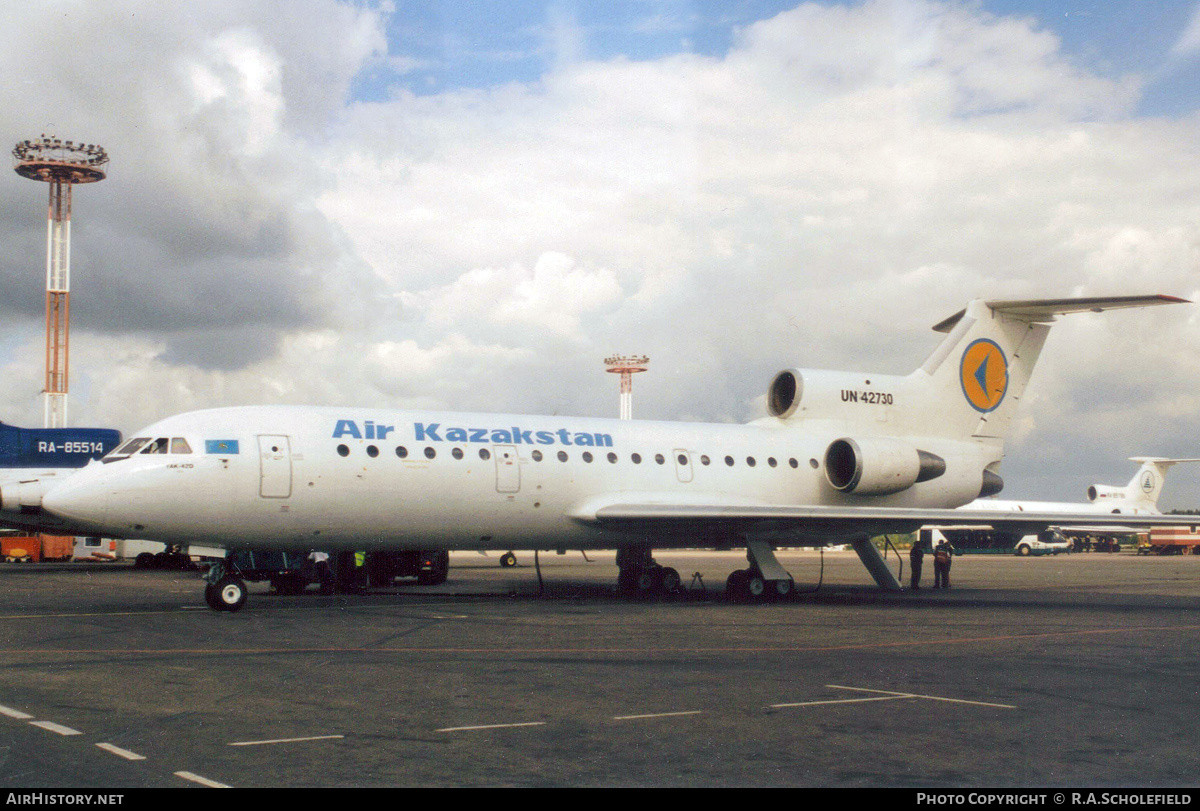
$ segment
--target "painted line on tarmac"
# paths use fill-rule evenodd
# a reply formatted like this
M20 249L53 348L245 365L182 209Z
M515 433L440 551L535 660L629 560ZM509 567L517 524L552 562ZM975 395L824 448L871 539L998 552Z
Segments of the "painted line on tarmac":
M523 723L515 723L467 726L437 729L436 732L454 732L484 730L541 726L546 725L547 722L527 722Z
M611 720L632 720L651 719L683 716L696 715L700 714L704 711L683 711L648 714L621 716L615 716Z
M197 783L204 786L214 788L232 788L231 786L214 781L188 771L177 771L173 774L185 780Z
M329 735L267 740L234 742L227 745L232 746L246 746L267 745L336 739L342 739L346 736L339 734L335 735Z
M146 760L146 757L128 750L116 746L110 743L97 743L96 746L101 749L109 752L130 761L135 761Z
M887 694L896 697L912 698L984 706L996 708L1017 709L1015 705L1002 704L935 696L888 691L866 688L836 685L826 685L828 688Z
M28 720L33 718L34 716L28 714L5 706L0 706L0 715L2 715L19 720Z
M885 701L916 698L916 696L902 695L889 695L879 697L852 699L828 700L823 700L800 702L781 703L768 705L770 709L789 708L823 705L844 704Z
M29 721L30 725L44 729L65 736L83 735L83 733L77 730L49 721Z

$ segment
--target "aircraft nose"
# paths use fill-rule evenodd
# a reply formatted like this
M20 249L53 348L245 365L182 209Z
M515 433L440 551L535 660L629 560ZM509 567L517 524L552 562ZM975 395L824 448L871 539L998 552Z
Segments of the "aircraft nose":
M42 496L41 505L44 511L69 521L99 526L103 524L106 518L108 509L108 489L97 483L78 481L73 477L52 487Z

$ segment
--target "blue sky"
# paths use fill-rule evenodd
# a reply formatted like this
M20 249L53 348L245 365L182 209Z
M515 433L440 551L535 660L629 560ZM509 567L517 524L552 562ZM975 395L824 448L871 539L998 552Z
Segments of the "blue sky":
M361 73L353 89L357 100L381 101L398 87L422 96L462 88L485 88L508 82L533 82L565 58L604 60L620 57L642 61L684 51L718 57L726 54L739 28L797 6L787 0L662 0L614 0L610 2L550 2L531 0L501 3L451 2L444 0L397 0L386 29L391 64L377 64ZM1103 2L1039 2L1035 0L991 0L968 4L999 16L1036 17L1040 28L1058 36L1064 52L1089 72L1113 79L1134 73L1146 82L1138 113L1145 116L1178 116L1200 109L1200 46L1196 42L1182 53L1173 53L1197 16L1197 3L1150 0L1107 0ZM820 5L861 5L825 2Z

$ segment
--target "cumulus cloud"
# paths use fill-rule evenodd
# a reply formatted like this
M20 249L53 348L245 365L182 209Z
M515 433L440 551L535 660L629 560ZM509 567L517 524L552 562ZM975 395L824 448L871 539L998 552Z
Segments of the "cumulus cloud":
M0 111L14 140L55 121L61 135L105 143L113 155L111 179L77 194L75 370L89 381L72 414L129 430L173 411L239 402L317 402L616 415L616 385L600 364L608 352L650 353L652 371L636 381L635 414L642 417L741 420L760 414L762 392L776 370L793 365L906 373L920 364L939 338L927 329L971 299L1141 292L1198 293L1197 120L1138 120L1139 80L1098 76L1071 61L1035 19L991 15L970 4L883 0L845 6L808 4L744 27L721 57L682 53L651 60L589 59L581 31L558 5L547 18L560 59L538 81L417 96L398 88L381 101L350 101L353 78L382 64L412 64L406 54L388 52L383 33L392 10L314 0L281 16L269 4L229 1L192 9L128 2L99 22L105 38L78 36L70 56L38 76L21 69L62 39L62 14L85 6L63 2L22 9L23 25L0 25L0 60L25 102ZM1200 448L1183 448L1200 376L1192 368L1199 341L1188 311L1072 316L1056 327L1032 386L1005 471L1009 481L1116 465L1133 454L1200 455ZM12 175L4 198L1 315L13 325L1 345L5 419L36 421L41 229L33 185Z

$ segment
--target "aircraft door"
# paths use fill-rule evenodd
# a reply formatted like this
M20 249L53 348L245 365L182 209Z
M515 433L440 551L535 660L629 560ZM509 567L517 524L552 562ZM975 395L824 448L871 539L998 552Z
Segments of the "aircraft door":
M496 488L499 493L515 493L520 491L520 476L519 459L515 445L493 445L493 451L496 463Z
M266 498L290 498L292 487L292 469L289 437L285 435L262 435L258 436L260 455L260 496Z
M675 449L673 452L678 480L685 483L692 481L694 475L692 462L689 452L683 449Z

